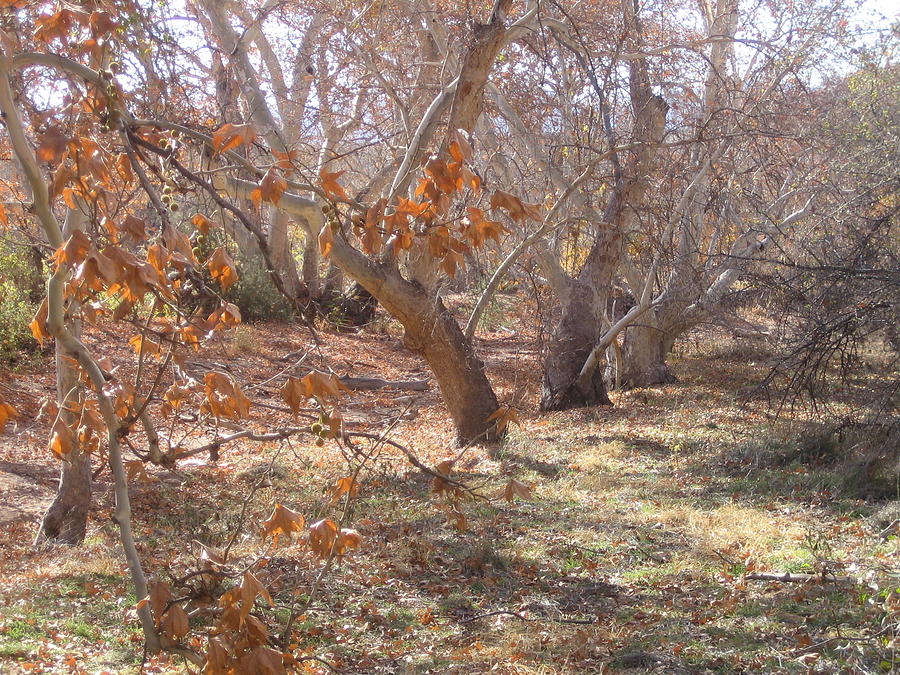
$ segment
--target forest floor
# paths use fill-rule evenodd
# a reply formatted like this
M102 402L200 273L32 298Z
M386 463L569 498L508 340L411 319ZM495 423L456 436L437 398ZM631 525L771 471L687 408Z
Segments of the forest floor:
M888 672L899 666L900 528L888 501L866 497L829 464L829 444L805 409L776 418L763 402L744 403L741 395L766 371L758 348L712 333L693 341L671 361L679 383L613 394L614 407L538 415L537 341L499 328L477 343L501 401L516 404L521 420L500 448L472 447L456 462L454 476L487 498L464 501L465 529L442 510L429 476L414 468L401 453L385 447L364 471L348 522L363 535L363 544L331 571L299 623L296 651L328 662L304 661L309 672L386 673L775 673ZM46 447L47 420L34 420L42 399L53 392L51 358L39 356L0 373L4 396L22 412L18 425L0 437L0 672L139 672L142 643L114 526L109 471L99 474L87 540L81 548L34 548L31 543L42 511L53 496L57 469ZM331 505L326 490L348 473L341 452L299 436L288 444L234 444L223 448L217 462L197 456L171 471L155 470L133 484L134 527L149 572L189 563L201 543L221 547L240 526L234 554L251 556L263 549L255 525L279 502L313 519L339 515L343 505ZM341 407L348 426L379 433L396 423L389 435L430 466L454 455L451 426L433 382L425 393L386 389L353 393ZM262 324L242 327L214 347L188 358L187 368L200 378L207 369L229 369L254 401L277 404L279 381L264 381L293 364L311 340L301 327ZM324 333L324 355L337 372L396 380L427 379L425 363L405 350L392 327L380 333ZM322 565L297 541L270 551L257 576L275 592L276 607L263 612L272 624L285 619L290 587L307 591ZM130 359L111 334L98 329L88 340L117 362ZM754 574L787 572L826 576L812 583L753 578ZM255 406L256 427L290 423L288 415ZM150 659L143 672L187 672L181 662ZM530 487L531 499L502 498L510 478ZM207 429L189 439L202 444Z

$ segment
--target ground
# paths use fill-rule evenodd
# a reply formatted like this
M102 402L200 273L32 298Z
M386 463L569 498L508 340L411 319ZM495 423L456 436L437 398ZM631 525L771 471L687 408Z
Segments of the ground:
M453 475L484 496L462 502L465 530L442 509L431 478L413 467L402 454L384 448L366 470L348 520L363 535L363 546L337 565L299 622L296 652L325 660L304 662L309 672L388 673L634 673L887 672L898 666L898 521L881 517L886 501L848 490L844 477L808 447L817 427L803 409L776 418L762 402L743 396L763 371L762 356L738 341L708 335L690 343L672 359L678 383L613 395L614 407L538 415L535 338L505 331L500 324L477 344L501 400L518 407L521 420L500 448L471 447L461 455ZM0 554L0 672L138 672L142 645L114 528L108 471L99 473L88 539L80 549L32 547L41 512L53 495L56 467L46 448L47 420L35 421L41 398L53 392L48 358L39 356L0 373L4 396L23 412L17 426L0 437L0 519L4 539ZM281 503L313 519L339 513L326 490L347 473L339 450L298 438L289 445L247 444L224 447L217 462L197 456L173 472L158 470L133 485L135 527L148 571L187 568L201 543L221 548L237 527L236 552L261 551L258 529L248 524ZM400 416L390 435L431 467L459 451L449 446L451 427L434 386L422 394L388 389L354 393L342 406L349 427L379 433ZM311 340L300 326L254 325L189 358L187 368L201 377L207 368L227 368L247 384L249 398L276 406L279 381L265 381L294 363ZM385 324L380 332L323 333L323 354L336 371L397 381L427 378L425 365L404 349L395 329ZM275 592L275 608L260 610L273 624L284 617L293 591L307 594L321 564L298 541L270 550L257 576ZM92 346L125 363L128 350L102 329L88 336ZM753 578L754 574L788 572L820 576L812 583ZM151 658L144 672L185 672L184 663ZM259 406L253 416L261 429L286 415ZM527 487L511 501L501 497L511 478ZM210 437L208 428L191 437L197 445Z

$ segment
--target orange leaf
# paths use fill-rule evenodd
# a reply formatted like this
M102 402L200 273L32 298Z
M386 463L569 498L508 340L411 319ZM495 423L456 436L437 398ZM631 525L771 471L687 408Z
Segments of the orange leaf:
M273 604L272 598L267 590L258 579L250 571L245 571L243 575L240 587L240 596L241 600L240 609L240 616L242 620L246 619L252 609L257 597L261 596L267 601L269 605Z
M146 354L153 355L160 357L162 353L162 349L160 343L148 337L141 335L136 335L129 340L129 343L138 355L141 356Z
M239 308L234 304L225 302L208 316L207 320L210 325L214 327L221 325L226 327L239 324L241 321L241 314Z
M509 193L498 190L491 196L490 206L491 210L500 208L506 210L511 218L517 222L522 223L528 218L535 220L542 220L540 205L523 203L520 199Z
M58 269L60 265L67 264L72 265L77 264L83 261L91 247L91 242L82 230L75 230L66 242L54 253L53 258Z
M532 489L528 486L514 479L511 479L506 486L504 493L504 498L509 502L513 502L515 496L521 498L519 499L529 500L533 499Z
M312 371L301 379L307 398L313 398L326 399L340 396L340 391L348 391L336 376L316 371Z
M290 376L280 390L282 397L296 416L301 406L307 399L303 383L296 377Z
M122 225L121 231L133 240L132 241L136 243L143 242L146 238L146 233L147 221L132 215L128 215Z
M189 631L189 621L187 615L180 605L174 604L168 610L162 620L161 627L164 633L171 636L177 640L185 636Z
M153 614L157 619L158 624L168 603L174 598L167 584L163 582L158 581L152 583L148 599L150 603Z
M264 175L259 185L259 190L262 201L270 202L276 205L287 188L287 181L279 175L275 168L271 167Z
M66 151L70 138L66 135L57 127L52 127L39 136L40 141L36 149L35 153L38 160L55 164L60 160Z
M350 550L354 548L358 548L362 540L361 534L355 529L344 528L340 530L335 546L335 551L337 555L343 556Z
M487 422L495 421L497 433L502 434L511 422L521 427L521 423L516 410L509 406L502 406L485 420Z
M244 144L250 144L256 137L256 133L250 124L242 124L238 125L227 123L221 127L212 134L213 149L215 154L222 153L240 146Z
M348 494L352 497L358 493L359 485L352 477L345 477L338 480L330 490L330 501L332 505L339 501L344 494Z
M318 243L323 256L324 257L328 257L333 245L334 236L330 225L327 221L323 226L318 237Z
M45 297L35 314L29 325L32 334L42 347L45 340L48 340L52 337L48 328L48 299Z
M219 225L201 213L195 213L192 217L191 222L200 233L204 235L208 234L209 231L218 227Z
M448 459L438 463L433 470L439 475L433 478L431 487L432 491L438 494L442 493L448 489L450 485L445 479L449 477L455 463L455 459Z
M206 398L201 408L219 418L224 418L236 420L249 417L250 402L244 395L239 386L231 376L225 373L215 371L206 374L204 379Z
M330 555L336 539L338 535L338 527L336 523L329 519L322 519L310 526L309 533L309 541L312 551L321 558L325 558Z
M8 420L17 417L17 411L13 406L5 402L2 396L0 396L0 432L2 432Z
M162 241L166 248L171 252L177 252L181 254L188 263L196 264L196 259L193 254L191 243L186 234L175 228L167 225L163 228L162 235Z
M290 543L292 533L297 532L302 532L305 525L305 519L301 514L285 507L280 504L276 504L274 510L268 519L262 523L263 532L264 536L272 536L275 545L277 545L281 535L284 535Z
M207 265L213 278L218 281L223 291L227 291L239 278L234 261L228 254L223 247L218 247L208 261Z
M349 198L344 189L336 180L345 173L345 171L333 172L328 172L322 169L319 174L321 187L329 198L336 200L348 200Z
M259 645L241 658L236 669L227 671L230 673L251 673L261 675L282 675L287 672L284 666L284 661L282 653L270 647Z

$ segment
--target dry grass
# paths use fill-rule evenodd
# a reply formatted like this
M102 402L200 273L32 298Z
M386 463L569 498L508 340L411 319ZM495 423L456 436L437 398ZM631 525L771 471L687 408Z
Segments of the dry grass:
M763 410L742 408L737 392L761 373L732 346L704 340L673 363L681 383L614 395L615 408L537 415L533 343L498 334L479 344L502 400L521 396L524 420L498 452L473 447L458 464L458 476L490 499L464 502L468 531L456 532L430 494L428 478L413 470L399 453L385 450L364 477L352 519L367 544L328 577L326 590L299 625L298 646L350 673L672 673L807 672L811 663L822 672L876 672L896 656L884 638L894 636L898 599L884 593L900 549L874 514L880 506L839 490L840 479L824 465L758 462L760 452L792 454L812 417L803 409L786 421L772 421ZM68 672L66 659L75 655L86 672L137 672L139 648L114 530L108 520L111 502L102 476L87 544L78 550L34 550L28 545L37 513L10 530L7 549L0 554L0 671L17 673L33 662L46 672ZM145 559L151 571L187 564L194 539L220 546L234 527L248 489L261 475L267 479L248 504L250 518L265 517L277 500L313 518L334 513L322 489L344 475L342 455L333 447L319 448L300 439L289 448L246 446L228 449L215 467L201 459L184 467L179 481L168 475L134 490L135 520ZM307 345L302 332L257 325L195 358L203 362L224 359L243 381L259 383L287 364L278 358ZM329 334L330 360L341 369L393 379L421 378L424 367L390 336ZM432 465L447 456L451 427L433 389L416 402L417 416L399 423L394 435ZM259 574L284 604L289 583L313 579L319 565L301 545L276 550ZM745 571L818 571L826 564L836 571L867 577L869 585L788 586L743 580ZM372 430L404 409L403 392L363 392L346 404L346 417ZM24 423L14 445L0 445L0 459L21 461L43 454L43 427ZM510 477L534 487L535 500L509 503L497 497ZM251 556L261 543L252 527L246 527L236 549ZM157 661L148 672L184 672L183 664ZM52 382L30 375L32 388L51 390ZM62 614L94 627L66 627ZM260 411L259 424L275 421L274 412ZM54 486L48 479L38 486L48 498ZM277 624L278 611L261 609L267 619Z

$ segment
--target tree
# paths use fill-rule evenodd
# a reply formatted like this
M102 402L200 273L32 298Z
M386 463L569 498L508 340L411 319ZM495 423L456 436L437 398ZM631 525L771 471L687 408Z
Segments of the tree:
M805 142L795 123L811 108L792 83L828 44L821 36L838 35L846 10L838 6L817 6L792 14L797 38L781 30L789 15L780 12L774 24L744 14L736 2L721 2L699 6L699 32L685 28L683 14L664 19L641 17L633 3L624 2L621 15L601 18L587 6L543 19L552 50L542 55L543 63L554 62L560 75L552 90L560 105L550 132L539 112L532 122L509 101L522 98L513 86L495 92L496 105L505 122L496 132L505 134L516 161L537 170L530 176L519 175L508 165L498 170L501 179L533 186L527 196L536 202L550 191L567 198L560 213L568 216L569 228L546 226L533 244L536 259L561 307L544 367L543 409L605 402L602 373L609 348L614 366L608 380L628 387L664 383L673 377L664 359L677 339L694 326L713 317L753 259L761 259L812 211L817 183L813 164L789 169ZM576 161L582 174L566 175L566 167ZM623 306L622 296L630 296L631 309ZM621 349L615 336L625 334ZM618 282L627 292L613 291ZM788 96L794 108L781 103Z
M433 279L440 265L446 273L454 275L463 251L480 239L465 232L491 226L482 216L470 217L458 236L443 222L448 214L448 198L465 190L479 190L479 181L464 165L471 155L466 139L480 115L482 91L498 50L512 37L505 21L512 2L497 1L486 24L478 25L461 59L457 76L444 85L425 110L399 161L399 167L390 185L384 184L384 197L367 208L348 198L343 188L334 181L343 172L326 169L345 133L363 122L361 93L347 119L339 125L325 127L316 167L322 188L317 193L332 202L330 222L325 220L319 203L292 193L278 193L270 199L278 213L288 212L304 226L308 242L317 239L331 261L368 291L405 327L407 346L424 356L436 377L455 423L460 443L494 435L488 418L498 409L497 400L467 339L435 293ZM253 125L261 130L272 152L293 168L296 150L267 102L258 73L232 26L222 4L201 3L212 33L225 52L231 54L242 83L242 93ZM420 201L406 199L412 177L411 168L427 157L427 149L444 111L449 112L448 132L440 150L424 163L426 175L415 190ZM351 224L338 210L340 201L364 215L362 232L362 252L350 243ZM235 197L251 196L264 187L235 177L220 180L216 187ZM317 90L325 106L336 88L332 72L325 81L319 80ZM409 279L400 272L397 255L409 250ZM266 62L267 70L275 82L283 80L276 67ZM299 117L303 112L281 110L281 120ZM363 189L367 197L374 198L372 183ZM360 51L351 35L348 42L352 51ZM328 58L320 60L321 70L328 71ZM268 172L271 180L283 180Z

